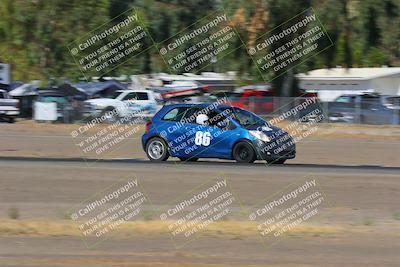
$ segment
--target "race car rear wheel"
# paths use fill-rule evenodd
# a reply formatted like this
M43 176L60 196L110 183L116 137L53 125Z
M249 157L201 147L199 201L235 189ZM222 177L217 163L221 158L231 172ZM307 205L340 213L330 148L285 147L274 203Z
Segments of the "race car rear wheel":
M169 158L169 154L168 149L166 142L162 139L158 137L155 137L148 141L146 145L146 153L149 159L153 161L165 161Z
M256 159L256 154L252 146L252 145L247 142L238 142L240 143L236 144L233 150L233 158L239 163L251 163L255 161Z

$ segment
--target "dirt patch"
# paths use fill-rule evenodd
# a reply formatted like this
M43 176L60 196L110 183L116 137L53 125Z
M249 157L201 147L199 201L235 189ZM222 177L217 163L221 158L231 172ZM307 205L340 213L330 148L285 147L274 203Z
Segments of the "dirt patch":
M0 235L47 236L81 236L82 234L79 230L76 223L69 221L54 221L48 220L44 221L26 220L21 221L15 220L0 220ZM134 222L125 222L116 229L115 233L117 237L122 237L126 238L132 235L139 234L147 234L151 235L168 233L168 225L172 223L171 221L162 222L160 221L136 221ZM228 222L215 222L205 229L201 234L210 235L224 235L247 236L254 236L258 234L256 230L256 224L248 221L232 221ZM287 231L290 234L331 234L345 231L342 226L309 224L305 223Z

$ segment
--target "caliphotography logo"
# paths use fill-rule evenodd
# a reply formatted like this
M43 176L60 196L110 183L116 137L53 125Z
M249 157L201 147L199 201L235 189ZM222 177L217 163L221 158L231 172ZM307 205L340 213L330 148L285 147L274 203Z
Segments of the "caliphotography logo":
M226 56L234 52L243 45L237 43L238 35L231 22L229 17L224 12L216 12L211 15L204 17L172 37L158 44L160 54L168 66L172 73L192 72L193 70L200 71L222 59Z
M294 67L307 59L320 53L333 45L332 41L318 17L313 8L309 8L286 21L267 33L258 38L253 46L248 48L248 52L254 61L264 79L270 81L275 79ZM272 71L275 74L273 79L269 76Z
M229 185L225 177L212 179L198 187L184 194L167 207L160 215L160 220L167 223L168 231L176 248L182 248L190 242L200 237L218 222L224 221L238 209L239 201Z
M254 209L249 215L249 220L257 222L257 229L265 246L269 247L289 234L300 232L308 227L313 227L316 218L322 214L329 203L315 178L304 179L291 184L283 190L278 192ZM317 228L318 224L314 227Z
M78 206L70 210L71 218L78 227L83 241L88 248L92 248L108 238L109 238L125 228L132 227L132 222L136 220L143 220L143 215L146 209L149 204L149 200L139 183L137 178L133 178L121 183L115 184L103 191L91 197L83 202Z
M125 62L150 48L153 44L139 17L138 13L134 8L124 12L82 37L69 44L68 48L76 63L84 76L89 75L95 75L100 76L109 72Z

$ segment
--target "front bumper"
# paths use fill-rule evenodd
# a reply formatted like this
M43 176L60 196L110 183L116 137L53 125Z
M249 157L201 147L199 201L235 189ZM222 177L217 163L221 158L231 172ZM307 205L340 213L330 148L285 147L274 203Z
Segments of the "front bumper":
M19 116L20 112L17 110L0 110L0 117L4 117L15 118Z
M258 160L266 160L271 161L269 160L286 159L291 159L295 158L296 154L296 147L294 142L292 138L290 138L284 142L270 141L272 142L265 142L258 140L253 141L253 145L256 151Z
M331 122L338 122L353 123L355 120L355 116L353 114L341 113L332 113L328 115L330 123Z

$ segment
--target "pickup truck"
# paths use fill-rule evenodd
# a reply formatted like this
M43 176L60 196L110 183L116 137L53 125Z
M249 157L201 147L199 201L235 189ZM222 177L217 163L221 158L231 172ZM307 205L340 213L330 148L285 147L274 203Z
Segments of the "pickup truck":
M15 99L11 99L7 91L5 90L0 90L0 119L8 121L9 123L13 123L15 122L15 118L20 114L19 109L19 101Z
M99 117L104 116L107 122L112 122L121 117L131 116L135 113L142 118L150 118L161 108L160 104L163 100L160 94L149 90L118 90L109 98L101 98L86 100L85 102L87 105L86 117Z

